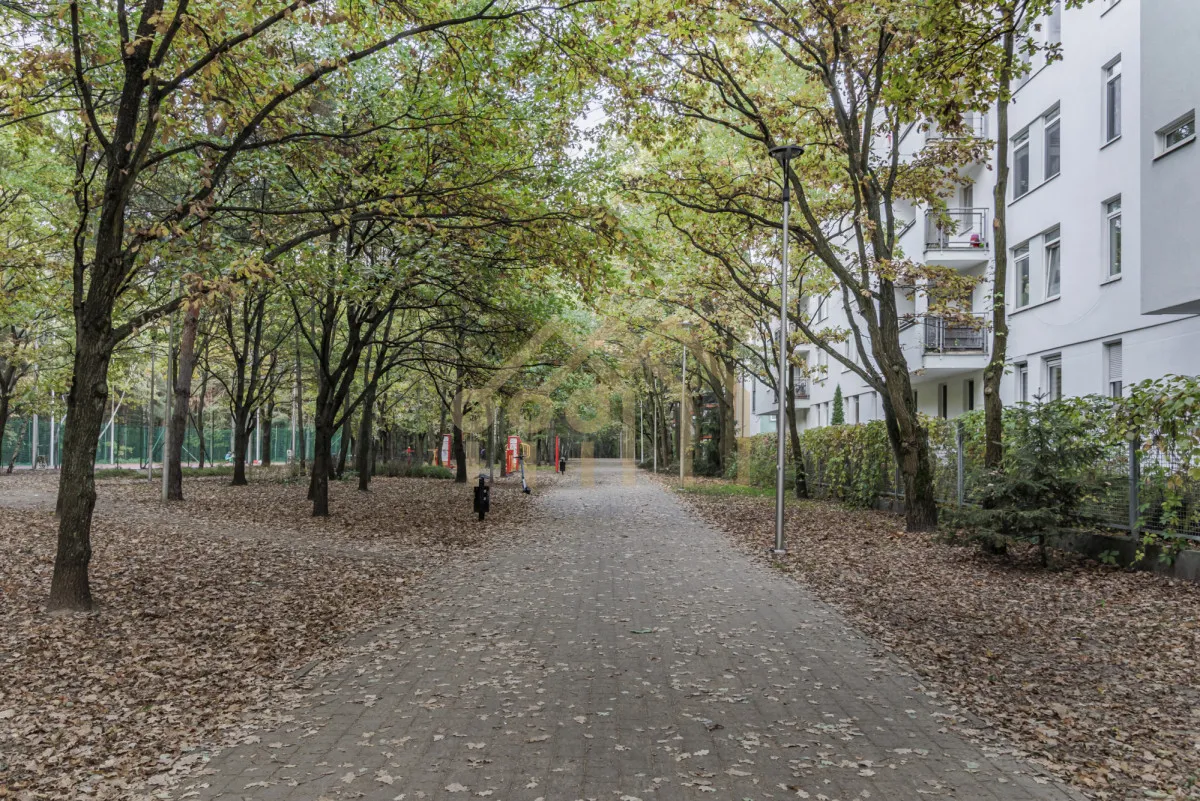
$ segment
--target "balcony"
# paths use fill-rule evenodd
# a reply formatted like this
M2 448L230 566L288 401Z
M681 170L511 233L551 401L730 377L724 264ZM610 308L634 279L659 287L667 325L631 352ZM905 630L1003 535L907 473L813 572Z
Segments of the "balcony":
M925 317L923 323L923 345L922 370L925 375L934 376L982 370L987 364L989 357L990 329L983 313L971 313L975 321L929 316Z
M961 127L954 130L942 130L937 127L936 123L932 122L926 134L926 142L956 139L987 139L987 115L977 112L971 112L963 116Z
M925 263L960 269L968 269L987 263L990 253L988 234L989 217L987 208L948 208L941 211L927 210L925 218Z

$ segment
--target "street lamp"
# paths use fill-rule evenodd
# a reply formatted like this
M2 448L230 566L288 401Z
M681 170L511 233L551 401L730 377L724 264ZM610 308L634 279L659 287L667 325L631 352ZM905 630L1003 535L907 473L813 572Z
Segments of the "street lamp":
M777 382L777 446L776 515L774 555L782 555L786 553L784 541L785 445L784 434L786 411L785 379L788 369L788 267L790 195L790 161L804 152L803 147L796 145L785 145L769 149L769 154L783 166L783 223L779 349L779 358Z
M686 386L687 378L686 363L687 345L686 340L683 344L682 365L681 401L680 412L679 440L680 456L680 477L681 485L685 483L686 441L690 433L690 422L687 412L687 390ZM682 321L681 326L686 330L690 330L694 324L689 321Z

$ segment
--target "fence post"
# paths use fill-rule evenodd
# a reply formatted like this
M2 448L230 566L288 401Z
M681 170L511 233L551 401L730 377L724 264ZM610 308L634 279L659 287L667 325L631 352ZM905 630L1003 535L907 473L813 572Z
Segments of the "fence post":
M957 505L960 509L964 503L965 489L964 460L964 424L961 418L956 421L957 483Z
M1139 442L1136 436L1129 440L1129 491L1128 495L1129 499L1128 517L1129 529L1132 536L1137 537L1138 533L1138 519L1140 511L1139 494L1140 476L1139 453Z

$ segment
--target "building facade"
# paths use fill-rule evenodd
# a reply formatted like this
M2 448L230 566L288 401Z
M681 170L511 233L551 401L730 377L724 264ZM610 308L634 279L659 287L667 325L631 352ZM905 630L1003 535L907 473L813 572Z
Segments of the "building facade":
M1189 239L1200 224L1200 144L1196 143L1195 112L1200 103L1200 3L1195 0L1097 0L1080 9L1057 10L1035 34L1061 42L1061 61L1035 61L1016 89L1010 109L1010 179L1008 188L1008 278L1004 293L1010 331L1002 396L1005 403L1091 394L1120 395L1131 384L1169 374L1200 374L1200 260ZM961 170L968 182L948 198L945 218L921 208L896 208L897 217L908 221L898 240L906 258L951 268L978 279L969 311L989 320L995 259L991 240L995 171L980 162ZM983 405L983 370L989 359L991 331L930 316L922 293L900 297L903 343L921 412L949 418ZM829 425L835 388L841 385L847 424L882 417L881 399L852 372L811 346L796 355L816 369L795 409L801 427ZM842 303L806 298L815 326L845 325ZM915 153L939 132L913 125L902 142L905 154ZM761 384L755 391L754 413L774 420L774 392ZM994 136L995 112L968 120L967 130L980 137Z

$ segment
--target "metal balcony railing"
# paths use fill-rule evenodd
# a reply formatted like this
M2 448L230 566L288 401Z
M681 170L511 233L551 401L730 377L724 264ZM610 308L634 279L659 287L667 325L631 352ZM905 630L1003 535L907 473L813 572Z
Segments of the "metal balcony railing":
M807 379L797 379L795 382L795 400L805 400L809 398L809 384Z
M986 208L948 208L942 211L926 210L926 250L984 250L988 249L987 230L988 219Z
M926 141L936 141L946 139L972 138L983 139L987 137L987 116L980 113L969 113L964 115L962 127L954 131L941 131L936 124L932 122L926 134Z
M982 314L973 314L978 321L974 323L937 317L926 317L924 321L924 349L926 353L988 353L989 329Z

